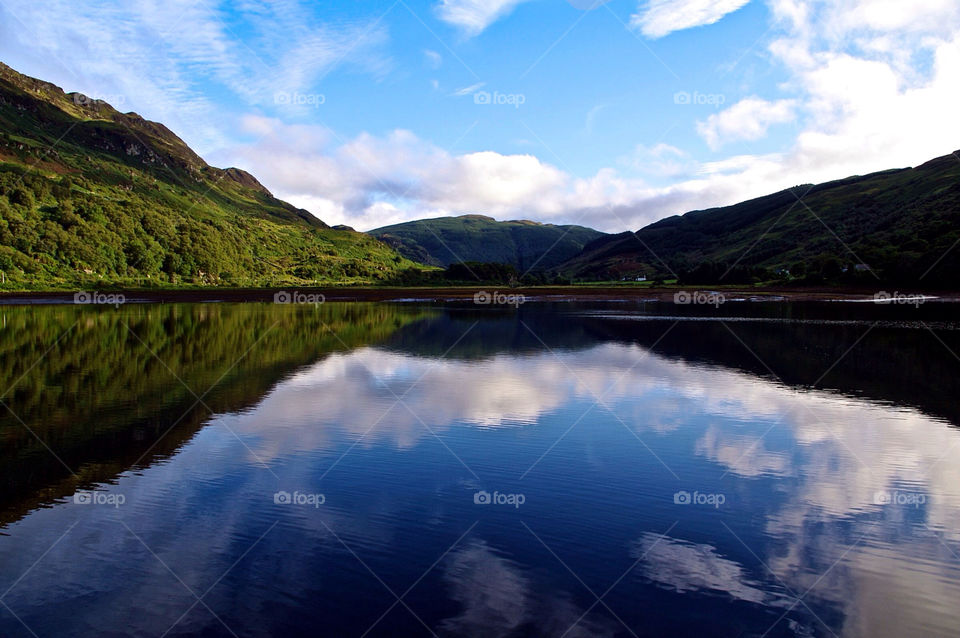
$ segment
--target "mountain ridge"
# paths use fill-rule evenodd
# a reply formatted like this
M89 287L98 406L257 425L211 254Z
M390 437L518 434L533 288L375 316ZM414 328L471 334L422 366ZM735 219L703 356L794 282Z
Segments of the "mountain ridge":
M399 223L371 230L369 234L388 243L409 259L436 266L447 266L460 262L485 262L510 264L522 273L531 269L546 270L578 254L587 242L603 236L603 232L577 225L557 225L525 220L498 221L492 217L476 214L438 217Z
M324 283L368 283L389 281L403 271L420 267L368 235L348 230L336 230L303 209L278 199L251 174L237 167L221 169L209 165L169 128L133 113L122 113L104 101L64 91L53 83L23 75L0 62L0 272L7 287L40 289L101 284L176 285L276 285Z
M89 284L144 285L279 285L416 281L421 265L442 266L471 261L512 265L520 274L533 271L571 281L621 280L637 276L709 283L750 283L780 279L818 283L851 282L854 278L931 285L960 285L960 170L960 152L933 158L915 167L891 169L814 184L804 184L727 206L698 210L664 218L635 231L611 234L576 225L558 225L522 219L503 221L478 213L392 224L361 234L342 224L332 228L305 210L276 198L256 177L240 168L211 167L169 128L132 112L122 113L108 103L17 72L0 61L0 284L10 288L76 287Z
M960 239L960 155L953 153L928 160L915 167L890 169L814 184L804 184L726 206L692 211L660 219L640 229L603 237L588 243L580 254L557 267L557 272L574 279L618 279L638 272L662 279L673 277L706 283L748 283L765 275L807 279L814 283L854 278L849 272L858 271L861 279L909 283L924 281L926 285L959 283L955 273L960 267L959 255L953 249Z

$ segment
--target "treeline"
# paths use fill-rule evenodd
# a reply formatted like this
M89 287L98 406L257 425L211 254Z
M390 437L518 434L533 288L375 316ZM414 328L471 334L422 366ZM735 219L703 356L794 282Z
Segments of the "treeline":
M915 260L907 256L893 256L891 260L876 259L866 263L858 263L830 254L822 254L807 260L796 261L786 267L770 268L753 265L733 264L721 261L707 261L692 265L685 263L676 266L675 273L679 285L743 285L788 283L796 285L824 285L865 286L888 285L907 286L918 289L931 289L955 287L960 284L960 271L944 269L932 269L927 260ZM661 273L659 280L670 277Z
M275 285L317 283L382 283L399 270L414 266L388 247L365 235L261 217L233 210L202 195L140 177L127 185L107 184L81 175L50 177L0 163L0 281L9 287L30 289L88 285Z
M231 412L256 403L281 376L328 354L383 342L403 327L432 315L428 309L393 304L326 303L317 305L287 304L240 306L233 304L138 304L120 308L79 305L14 306L4 309L4 337L0 342L0 385L7 390L5 400L16 407L17 415L5 410L0 415L0 485L0 525L21 512L70 493L75 486L65 465L76 469L75 479L94 482L111 480L134 459L149 461L152 455L171 451L214 412ZM189 388L212 388L200 406Z
M511 286L567 285L573 283L570 278L556 275L542 271L522 273L512 264L468 261L451 264L444 269L421 271L413 269L408 269L398 273L387 282L391 285L408 286L427 286L493 284Z

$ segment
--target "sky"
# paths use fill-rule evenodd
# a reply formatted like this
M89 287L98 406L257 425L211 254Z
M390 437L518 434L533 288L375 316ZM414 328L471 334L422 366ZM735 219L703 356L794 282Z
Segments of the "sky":
M347 224L361 231L413 219L473 213L508 219L580 224L611 232L634 230L663 217L736 202L794 186L920 163L960 149L960 2L954 0L398 0L301 1L297 0L106 0L92 4L67 0L0 0L0 60L17 70L165 123L213 166L246 168L276 195L308 210L330 224Z

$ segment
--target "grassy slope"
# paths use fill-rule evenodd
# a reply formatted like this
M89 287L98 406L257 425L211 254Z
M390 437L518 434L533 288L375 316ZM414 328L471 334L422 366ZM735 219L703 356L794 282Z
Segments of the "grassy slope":
M922 281L931 285L956 285L960 251L950 249L960 238L960 156L947 155L911 169L893 170L812 186L806 185L727 207L698 211L661 220L636 232L605 237L586 246L584 252L559 268L567 275L583 278L604 278L637 271L666 275L664 262L674 271L705 261L712 261L770 268L795 268L798 263L808 267L829 256L845 264L868 263L881 277L893 281L916 282L939 258L940 261Z
M176 285L189 284L272 285L307 283L372 283L391 279L396 273L415 266L386 245L362 233L332 229L305 211L277 199L251 175L239 169L220 169L209 166L166 127L78 94L67 94L54 85L22 75L0 63L0 269L7 289L67 288L100 284Z
M457 217L446 217L409 222L376 229L369 233L391 244L407 258L434 265L443 266L462 261L492 262L513 264L521 273L532 267L538 270L549 269L578 254L586 243L604 236L600 231L578 226L558 226L527 221L512 221L500 222L488 217L477 215L466 215Z

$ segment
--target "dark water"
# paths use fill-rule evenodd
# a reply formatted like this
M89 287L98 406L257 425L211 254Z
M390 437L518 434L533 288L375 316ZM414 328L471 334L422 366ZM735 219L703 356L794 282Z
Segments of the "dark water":
M960 634L960 313L953 305L754 304L730 302L717 309L654 304L527 303L518 309L451 305L212 305L93 307L10 307L1 309L0 404L0 636L951 636Z

